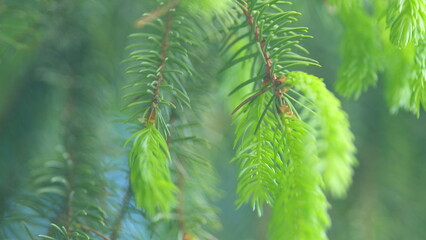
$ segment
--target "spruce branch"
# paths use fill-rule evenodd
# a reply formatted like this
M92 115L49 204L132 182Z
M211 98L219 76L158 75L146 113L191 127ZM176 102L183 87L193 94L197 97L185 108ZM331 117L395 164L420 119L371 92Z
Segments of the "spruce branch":
M277 198L274 204L269 228L270 238L276 240L327 240L326 230L330 223L330 219L327 213L328 204L325 195L321 189L322 181L319 169L319 161L314 137L311 133L310 127L300 119L283 116L286 127L283 131L283 136L280 140L286 148L282 150L285 157L287 166L279 181L282 186L282 190L277 194Z
M59 153L56 160L45 162L45 171L35 176L35 181L41 186L37 186L37 192L43 195L45 201L52 205L57 204L61 208L55 213L56 217L51 222L53 223L48 230L47 235L52 236L58 230L57 226L62 226L61 234L71 238L78 233L77 226L83 224L87 226L97 227L103 224L104 211L99 201L97 202L103 194L103 183L101 175L102 167L100 161L93 161L90 156L94 152L86 153L87 139L87 130L83 130L80 126L90 126L91 120L86 122L86 118L81 116L81 106L86 104L82 99L81 91L77 87L78 83L78 79L72 79L68 90L67 95L62 112L63 117L62 122L63 133L62 140L63 147L58 149ZM91 179L94 177L99 177L96 182ZM79 144L84 141L84 145Z
M341 108L341 103L326 87L322 80L314 76L301 72L292 72L288 74L289 82L294 88L302 93L309 100L314 103L313 107L316 113L315 115L310 114L303 120L311 122L318 145L318 153L320 161L323 167L322 174L325 184L324 189L328 190L334 196L340 197L344 195L351 183L353 168L356 163L355 154L356 149L353 142L354 137L350 130L348 118L346 114Z
M401 48L405 48L411 41L416 45L425 38L426 30L426 0L391 0L388 8L387 17L387 26L390 30L390 40L396 47Z
M187 232L185 221L185 212L184 214L185 206L185 182L187 175L187 173L182 162L180 161L178 157L177 157L174 162L177 168L176 185L179 190L177 194L177 205L176 209L177 215L177 224L180 231L183 235L183 239L186 239L186 235L190 235ZM172 153L174 149L171 145L172 138L173 136L171 131L170 134L167 138L167 144L171 152L172 150ZM173 111L173 117L170 119L169 124L173 124L177 120L177 116Z
M275 95L279 98L283 98L282 92L279 86L285 83L285 77L278 78L276 73L273 70L273 61L271 55L268 51L268 46L266 38L260 34L261 30L258 24L254 22L255 17L249 9L248 1L242 0L242 8L246 21L250 27L252 33L254 38L258 45L265 64L264 66L265 72L265 76L262 82L263 86L268 85L266 84L271 83L275 90ZM243 102L232 114L246 103Z
M157 9L146 15L140 18L135 22L135 26L138 28L142 28L154 20L162 16L172 9L176 7L179 3L180 0L171 0L166 4L157 8Z
M161 85L162 81L163 83L164 78L163 74L167 57L167 50L169 42L169 38L168 36L171 30L171 25L173 18L173 14L169 13L167 17L167 19L165 23L165 29L163 34L162 39L160 54L161 59L157 70L158 76L156 80L156 85L153 94L152 102L151 106L148 111L148 119L150 123L155 123L156 113L156 109L159 103L159 93Z
M255 93L246 99L235 108L231 114L233 115L234 114L242 107L248 103L253 100L257 97L266 92L275 86L273 85L269 85L271 86L268 86Z
M306 28L294 27L286 27L286 25L296 20L293 16L300 13L290 11L286 12L282 10L277 6L280 4L289 4L289 2L279 2L272 1L252 2L248 3L246 0L241 0L239 5L243 13L245 21L249 28L250 41L246 46L239 49L231 59L232 59L242 52L249 49L250 46L254 44L258 47L251 51L257 51L262 57L263 66L259 68L259 71L264 71L262 80L262 87L271 84L274 90L275 101L279 102L278 113L286 113L294 117L291 109L287 106L284 94L288 89L283 89L286 79L285 73L288 72L288 67L299 65L318 65L316 61L299 55L292 51L292 47L298 49L305 50L298 45L298 39L309 37L300 33L307 30ZM256 62L257 54L247 55L231 62L238 63L253 58L253 70L257 69ZM267 91L262 91L244 100L233 112L234 113L254 98ZM251 82L251 79L239 85L235 91ZM276 10L279 13L273 13L267 12L269 8ZM232 46L241 39L238 38L229 44Z
M238 206L245 202L250 202L251 206L261 214L264 203L273 204L277 191L280 191L278 180L284 169L283 162L285 161L282 154L277 154L278 149L285 147L275 139L281 137L285 125L281 120L281 114L294 118L293 109L287 105L287 100L284 93L290 89L286 84L286 73L290 67L300 65L316 65L316 61L299 55L291 49L301 49L296 40L307 37L303 33L307 28L293 27L286 26L296 20L293 16L300 14L292 11L285 12L277 5L290 3L286 2L268 1L247 1L241 0L239 5L243 13L244 24L237 24L236 29L240 28L249 29L247 34L242 35L229 43L228 49L247 37L249 42L239 49L231 59L231 63L238 63L250 60L252 64L252 71L257 76L240 84L233 92L248 84L253 83L254 90L251 95L241 102L231 114L239 113L235 115L236 127L236 140L239 144L236 155L233 161L237 161L240 167L240 172L237 192L239 196ZM235 59L238 55L245 51L254 53ZM262 59L261 64L256 60L259 55ZM255 81L262 79L261 85Z
M419 117L421 107L426 111L426 36L418 45L416 48L416 55L414 63L413 70L414 74L412 74L409 85L412 90L412 93L410 99L410 103L412 107L414 113Z
M180 8L179 11L170 11L166 16L166 21L158 21L162 26L160 35L158 29L154 27L156 34L133 34L132 36L145 38L151 43L146 45L137 43L129 46L129 48L139 48L130 54L129 62L136 62L136 65L129 67L129 70L142 69L136 72L144 77L139 82L129 85L130 89L138 89L135 93L128 94L124 97L138 96L135 101L134 97L131 102L127 104L127 108L138 109L136 114L143 113L143 118L138 120L146 123L144 128L130 138L135 140L129 157L129 162L131 173L131 181L137 205L145 209L150 216L159 213L168 217L175 206L176 200L175 192L178 195L179 190L171 180L170 168L173 162L169 154L170 149L168 145L171 132L170 128L174 111L179 105L183 109L185 105L190 107L189 100L185 88L187 81L194 79L197 74L191 60L194 55L191 50L196 49L204 43L198 38L199 33L196 24L191 23L191 18L184 17ZM152 201L146 196L146 192L157 197L156 201ZM145 81L150 89L139 89ZM149 176L158 175L162 175L155 179ZM164 184L169 188L168 192L164 190ZM154 45L159 50L151 50ZM151 145L147 150L145 143Z
M235 157L232 161L236 161L239 166L239 172L237 189L238 199L237 203L239 207L246 202L250 203L251 207L258 212L259 215L262 215L264 203L271 204L274 202L275 194L279 186L278 180L280 173L280 167L283 161L280 156L276 152L279 147L276 140L281 134L280 126L274 114L269 109L269 102L275 98L269 91L256 97L250 104L245 105L241 112L240 110L235 117L236 121L236 143L239 142Z
M423 89L423 81L412 81L426 69L426 65L420 66L417 61L425 55L417 50L424 44L426 31L426 0L403 0L373 1L373 7L370 12L367 2L356 0L328 0L329 4L334 7L345 28L340 50L342 61L338 74L335 88L342 96L357 98L368 89L377 85L378 79L378 73L383 72L385 83L385 96L391 112L395 113L402 109L412 112L419 116L421 108Z
M173 111L169 124L174 126L171 132L167 139L168 146L171 152L174 156L174 164L176 167L176 185L179 190L177 194L176 214L176 218L177 226L181 235L179 238L186 239L192 239L196 236L193 236L193 232L195 229L190 225L188 229L187 218L189 215L186 210L188 209L186 201L186 196L187 192L192 190L186 187L187 182L191 176L189 176L188 171L189 165L192 163L189 161L185 161L180 157L181 151L179 150L186 142L190 142L195 139L192 137L183 137L183 131L177 131L180 130L176 126L176 122L182 122L184 119L178 119L184 117L183 113L179 116L176 112ZM200 183L200 186L197 186L200 194L205 194L203 187ZM179 139L182 143L177 143L174 139ZM190 208L196 208L196 206L190 206Z
M131 186L129 182L129 185L121 201L120 208L120 210L113 224L112 232L110 238L110 240L117 240L119 236L119 233L121 229L121 225L123 220L130 201L131 191Z
M144 209L151 218L160 213L169 217L172 209L175 205L176 201L175 195L178 190L171 178L169 167L169 162L171 162L171 158L166 141L159 131L152 124L135 133L129 140L135 138L129 156L130 179L135 198L136 204Z
M381 55L384 49L381 45L379 31L377 24L369 13L364 12L362 4L361 6L353 7L349 9L339 11L339 17L346 26L340 46L340 53L343 57L338 72L338 78L335 85L335 89L341 94L347 97L351 97L355 99L359 98L360 94L369 88L377 84L378 77L377 73L382 69L382 59Z
M73 214L73 205L74 183L75 167L76 163L74 157L74 151L72 139L71 137L67 137L65 141L65 151L67 158L63 160L68 162L64 165L66 166L65 173L66 188L65 197L62 209L57 215L55 219L52 223L56 225L60 225L63 218L66 220L64 221L65 227L65 234L69 237L71 233L71 225ZM63 122L67 136L73 136L74 124L72 120L75 115L75 92L74 79L67 93L68 95L63 114L64 117ZM52 234L55 229L52 227L55 225L51 225L48 231L48 235Z
M214 171L208 161L203 156L200 151L201 143L195 138L191 138L187 137L185 141L181 141L177 142L170 139L170 147L174 160L176 184L180 191L177 196L176 217L177 228L180 235L183 239L216 239L203 228L214 229L218 223L216 211L212 206L212 199L216 198L217 193L217 189L215 189L216 179L214 175ZM174 131L172 137L180 139L185 136L192 135L193 127L180 127L180 124L187 122L189 120L180 118L185 118L185 114L181 114L173 126Z
M314 88L315 92L304 89L293 80L289 82L288 77L294 78L293 72L288 73L291 67L302 65L318 65L316 61L302 56L294 52L293 49L304 49L299 45L299 40L308 36L304 35L306 28L286 26L296 20L294 16L300 13L282 10L277 4L288 4L288 2L266 1L240 1L245 23L249 29L249 33L231 41L230 46L234 46L247 36L251 36L248 43L239 48L232 58L231 63L252 61L252 71L255 76L237 86L234 92L249 84L253 84L254 91L234 110L233 114L242 109L235 115L237 152L233 161L237 161L239 168L237 192L238 196L238 205L248 202L261 215L264 203L275 207L270 226L285 226L284 231L273 231L274 239L326 239L325 230L329 224L327 213L327 203L324 195L322 178L326 177L326 187L335 195L343 194L346 190L354 162L352 136L349 131L346 117L340 109L340 104L325 87L313 79L306 88ZM299 101L286 92L293 88L303 93L299 96L305 97L318 107L313 115L322 115L309 123L315 127L320 124L320 131L304 123L306 116L313 114L309 106L304 106L305 100ZM339 119L339 126L332 128L328 120L333 116ZM327 141L342 143L335 152L330 145L323 145ZM298 108L292 105L291 100L299 104L304 115L298 114ZM244 51L256 53L233 59ZM261 66L256 59L261 55L263 60ZM320 138L317 131L324 135L327 140ZM322 172L320 167L326 164L327 168ZM330 139L339 137L343 139L330 141ZM339 163L335 155L343 158ZM254 81L262 79L261 85ZM336 179L343 181L339 186ZM243 28L243 23L235 28ZM318 145L314 136L320 140ZM326 159L317 160L319 156ZM327 104L333 105L327 109ZM300 157L305 153L307 157ZM311 198L316 200L306 201ZM341 169L342 173L335 169Z
M249 10L249 6L247 2L248 1L242 0L242 8L246 21L250 27L250 29L253 35L254 39L260 47L260 50L262 55L265 62L265 69L266 75L264 79L263 80L263 84L265 85L269 82L274 82L278 79L276 74L272 72L272 64L273 64L272 60L268 51L267 52L266 38L260 35L260 29L258 24L254 22L254 17L253 13Z
M83 228L82 229L93 233L105 240L111 240L110 238L98 231L90 227L79 224L77 224L77 227Z

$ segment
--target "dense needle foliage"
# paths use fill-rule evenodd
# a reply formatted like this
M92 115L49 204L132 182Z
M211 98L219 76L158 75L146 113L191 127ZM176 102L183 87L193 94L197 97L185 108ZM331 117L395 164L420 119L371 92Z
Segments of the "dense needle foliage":
M319 77L312 75L322 64L310 55L306 42L312 38L305 24L304 11L312 10L335 19L334 25L343 29L340 38L340 64L337 70L336 91L346 97L363 98L363 93L383 81L386 102L391 113L403 108L419 117L421 110L426 108L426 0L353 0L305 1L295 5L289 0L174 0L112 1L94 0L22 1L0 0L0 158L0 239L184 239L216 239L221 236L222 223L233 217L233 212L222 212L217 200L233 194L220 190L220 184L230 186L235 180L235 208L246 211L247 207L268 224L257 238L276 240L327 240L332 223L330 215L333 199L345 197L352 182L356 160L356 149L348 118L339 100ZM221 162L213 161L213 151L227 144L235 149L231 153L220 153ZM367 231L357 234L348 233L347 239L376 239ZM236 168L233 178L224 177L223 168Z

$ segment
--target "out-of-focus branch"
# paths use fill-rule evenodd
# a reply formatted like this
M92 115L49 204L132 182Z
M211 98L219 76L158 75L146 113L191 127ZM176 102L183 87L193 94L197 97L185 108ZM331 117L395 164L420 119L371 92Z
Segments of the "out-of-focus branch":
M168 11L173 8L176 7L179 2L179 0L171 0L171 1L164 5L160 7L148 14L143 16L136 21L135 23L135 27L139 28L143 28L145 25L162 16L163 15Z

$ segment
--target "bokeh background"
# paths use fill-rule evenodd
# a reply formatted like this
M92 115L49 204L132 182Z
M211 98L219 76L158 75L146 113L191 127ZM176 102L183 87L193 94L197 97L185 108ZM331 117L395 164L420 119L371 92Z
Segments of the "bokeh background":
M127 185L127 151L122 146L128 134L124 113L120 111L122 105L120 88L127 82L122 62L128 54L125 49L129 42L128 35L136 31L133 24L142 14L153 9L151 1L110 0L0 0L0 239L30 239L21 223L31 215L31 211L19 203L27 196L29 202L33 197L30 181L38 169L51 158L62 154L62 145L68 144L76 148L84 144L83 152L89 154L94 161L100 161L95 166L104 169L104 180L114 185L109 196L112 206L119 206ZM390 114L384 99L382 88L380 84L361 96L357 101L341 99L349 117L356 140L358 164L355 172L353 185L344 199L331 199L332 226L329 231L330 240L426 240L426 121L423 111L418 119L413 114L402 112ZM235 206L236 166L229 163L233 155L233 130L229 108L229 101L224 90L233 78L225 75L222 79L217 79L209 92L216 100L206 106L211 115L204 116L205 136L211 144L207 154L216 167L222 196L217 203L223 228L213 234L219 239L265 239L268 213L259 219L246 205L237 210ZM318 0L297 1L292 7L302 12L299 24L310 28L310 34L315 38L306 40L303 44L311 53L311 57L318 60L323 67L303 69L325 79L328 87L332 90L339 63L339 44L343 28L333 11ZM125 232L132 232L132 237L123 235L121 239L150 239L145 231L147 223L142 217L134 215L127 218L123 223ZM27 224L34 235L47 233L48 221L38 218ZM221 61L212 56L208 61ZM232 74L244 74L237 71Z

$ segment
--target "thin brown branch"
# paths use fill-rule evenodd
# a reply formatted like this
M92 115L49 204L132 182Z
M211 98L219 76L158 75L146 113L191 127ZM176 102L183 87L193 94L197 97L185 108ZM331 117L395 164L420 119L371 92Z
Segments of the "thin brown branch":
M266 75L263 80L263 87L269 83L273 83L271 86L251 96L241 103L232 113L233 114L237 111L243 106L250 101L259 95L262 94L273 87L274 89L274 96L277 98L284 99L284 93L280 86L286 82L286 76L277 77L276 73L273 72L272 68L273 62L270 56L270 54L267 50L266 39L260 35L260 30L259 25L254 22L254 18L253 14L249 11L247 2L243 0L243 5L242 9L246 19L246 21L249 25L251 30L254 34L254 38L258 43L260 47L261 53L264 59L265 63L265 69ZM285 113L291 117L294 117L292 110L287 106L284 100L282 105L279 107L278 112L281 113Z
M232 114L236 113L239 109L249 102L254 99L258 96L264 93L274 87L274 85L271 85L267 87L262 90L257 92L246 99L233 110Z
M147 113L148 113L147 122L148 120L151 124L155 122L156 114L156 109L159 103L159 93L162 81L164 80L163 74L167 57L167 50L169 43L169 38L168 36L171 30L171 24L173 20L173 14L169 12L165 25L165 29L162 37L162 41L160 53L161 58L158 69L158 76L156 80L157 84L156 85L153 93L154 93L151 106L150 107Z
M82 229L93 233L105 240L112 240L106 236L98 231L90 227L82 225L76 225L81 228L82 228Z
M165 5L161 6L147 15L143 16L136 21L135 23L135 27L139 28L143 28L145 26L149 23L165 14L171 9L175 8L179 2L179 0L172 0Z
M266 39L260 35L260 29L258 25L254 21L254 17L252 13L248 10L248 5L246 1L243 1L244 6L243 9L242 9L246 19L246 21L249 25L251 30L254 34L254 38L258 43L260 47L262 55L265 61L266 76L263 80L263 84L265 85L269 82L273 82L277 81L277 77L275 73L273 73L272 69L272 65L273 63L267 50L266 41Z

